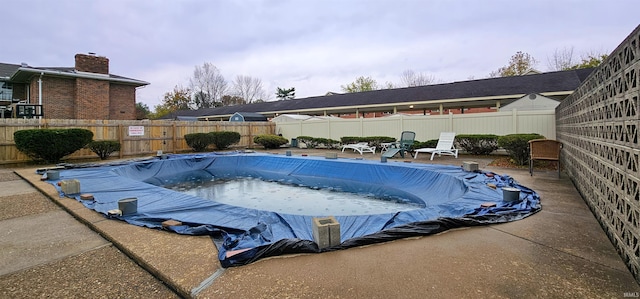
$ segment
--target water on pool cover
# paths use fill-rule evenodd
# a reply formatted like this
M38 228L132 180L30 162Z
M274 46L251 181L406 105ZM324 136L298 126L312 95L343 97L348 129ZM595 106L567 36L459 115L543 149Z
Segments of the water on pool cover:
M326 189L316 189L300 186L296 186L274 182L270 182L252 178L240 178L232 180L226 180L217 179L206 181L183 182L166 187L179 192L229 205L281 213L311 216L328 216L367 215L399 212L423 208L421 205L402 200L377 198L371 195L350 193Z

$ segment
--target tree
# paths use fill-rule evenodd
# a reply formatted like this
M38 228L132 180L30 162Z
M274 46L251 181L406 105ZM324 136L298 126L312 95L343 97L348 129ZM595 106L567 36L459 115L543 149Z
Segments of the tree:
M233 86L234 94L239 97L243 99L248 104L252 103L258 100L266 100L266 94L263 88L262 83L260 79L248 76L238 75L233 82Z
M382 88L387 89L392 89L397 88L394 84L393 82L388 81L384 83L384 87Z
M136 103L136 118L137 120L148 119L150 116L151 112L148 106L149 105L147 105L143 103Z
M503 77L524 75L534 67L538 63L530 54L519 51L511 57L508 65L500 68L497 70L490 73L488 77Z
M295 98L295 88L293 87L288 89L284 89L279 87L277 87L276 98L283 100L287 100Z
M589 68L596 67L602 63L608 56L607 54L596 54L590 53L592 54L587 54L582 57L582 62L575 65L568 69L576 70L575 69Z
M173 112L173 111L163 105L155 105L154 108L154 112L149 115L149 118L152 119L158 119Z
M205 63L201 66L196 66L192 78L189 78L190 88L194 93L194 104L196 108L210 108L220 106L222 99L222 97L227 90L228 86L226 81L216 66L210 63Z
M241 105L245 104L245 103L244 99L238 96L224 95L222 98L222 106L230 106Z
M183 87L179 85L176 85L173 91L165 93L163 101L161 105L154 106L155 112L152 118L159 118L167 114L180 110L191 110L191 106L192 102L190 96L190 89Z
M417 73L412 70L405 70L401 75L400 79L401 81L401 85L405 87L412 87L428 85L435 83L436 80L434 76L430 76L423 73Z
M347 85L342 85L341 88L344 92L351 93L376 90L379 89L377 82L373 78L369 77L360 76L353 82Z
M565 70L571 70L596 67L602 63L608 56L607 54L593 53L595 52L588 53L581 55L581 62L577 63L573 58L573 48L567 50L566 48L561 52L555 50L553 58L549 62L549 66L550 70L556 71Z
M561 50L556 49L552 57L551 58L547 57L549 70L554 71L558 71L567 70L571 68L574 64L574 60L573 55L574 50L572 46L571 48L564 48Z

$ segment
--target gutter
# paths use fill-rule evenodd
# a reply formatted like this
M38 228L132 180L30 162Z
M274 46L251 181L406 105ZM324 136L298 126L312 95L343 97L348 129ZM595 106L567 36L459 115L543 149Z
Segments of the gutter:
M331 112L335 111L364 109L381 108L376 111L383 111L383 108L389 108L414 105L429 105L431 106L441 104L460 104L471 103L481 101L499 101L504 100L517 99L525 96L527 94L518 94L494 96L489 96L462 98L443 99L420 101L414 101L387 103L368 104L343 106L317 107L300 109L260 111L255 112L268 115L273 114L285 114L290 113L294 114L299 113L308 113ZM540 92L539 94L544 96L569 95L575 91L570 90L568 91ZM234 114L217 114L215 115L207 115L197 116L198 119L215 118L227 118Z
M143 81L132 79L118 78L114 78L109 75L103 74L95 74L84 72L79 73L75 73L60 71L38 69L26 67L20 67L14 74L14 75L21 71L32 73L39 73L42 75L48 75L68 77L82 78L98 80L102 80L116 82L132 84L139 85L148 85L151 83Z

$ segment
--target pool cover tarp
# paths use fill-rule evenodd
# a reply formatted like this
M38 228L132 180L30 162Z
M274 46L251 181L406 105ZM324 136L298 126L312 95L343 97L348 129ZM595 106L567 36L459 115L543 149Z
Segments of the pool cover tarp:
M212 236L218 249L221 264L225 267L247 264L264 257L290 253L306 253L336 250L413 236L435 234L452 228L506 222L522 219L540 210L539 196L531 189L520 185L508 176L479 171L468 172L457 166L394 162L384 163L377 161L350 159L339 159L248 153L212 154L197 155L170 155L165 158L92 167L70 167L60 171L60 180L49 180L63 195L73 197L89 208L106 215L110 210L118 209L118 200L137 197L137 213L123 216L111 216L135 225L162 229L162 222L173 219L182 222L182 225L165 228L181 234ZM160 187L168 182L195 179L199 177L221 179L252 178L310 188L309 192L323 188L395 199L419 205L417 209L392 213L369 215L335 216L340 226L341 244L322 249L313 241L312 224L314 216L279 213L229 205ZM80 200L80 194L63 194L56 182L75 178L80 182L81 194L93 194L94 201ZM521 190L519 201L503 201L502 187L514 187ZM494 207L480 207L487 202L496 203ZM321 218L332 215L314 215Z

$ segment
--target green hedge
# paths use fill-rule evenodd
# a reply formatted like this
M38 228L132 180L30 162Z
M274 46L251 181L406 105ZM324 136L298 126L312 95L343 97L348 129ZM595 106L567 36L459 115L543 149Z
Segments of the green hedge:
M227 131L218 131L220 132L198 133L187 134L184 136L186 142L194 151L199 152L205 151L207 147L211 145L215 145L217 149L222 150L227 149L231 145L239 142L241 138L241 134L237 132Z
M221 131L219 132L211 132L212 138L212 142L216 147L217 149L222 150L227 149L230 145L238 143L240 141L241 137L240 133L236 132L228 131Z
M316 148L319 146L323 146L329 149L334 149L338 147L339 147L340 143L339 141L327 138L317 138L309 136L298 136L296 139L300 142L305 144L307 148Z
M189 146L196 152L201 152L205 150L210 144L213 144L214 138L213 134L205 133L192 133L190 134L185 134L184 137L187 144Z
M304 143L308 149L309 148L312 149L312 148L316 148L319 143L317 139L313 137L309 136L298 136L297 139L299 143Z
M349 136L343 136L340 140L342 144L351 144L361 142L366 142L371 146L380 147L381 142L382 143L388 143L395 142L397 138L385 136L369 136L365 137Z
M31 158L35 160L43 160L49 163L57 163L64 157L71 154L84 147L92 140L93 134L90 130L73 128L71 129L38 129L22 130L14 132L14 139L17 149Z
M456 135L455 140L456 148L461 149L471 154L476 155L487 155L498 149L498 136L491 134L471 134L469 135Z
M325 148L332 149L338 148L340 146L340 142L339 141L327 138L314 138L314 140L317 144L317 146L324 146Z
M259 144L263 146L267 149L273 149L278 148L282 145L289 143L287 139L281 136L266 134L268 135L263 135L255 136L253 141L255 142L253 143Z
M526 165L529 161L529 148L528 141L535 139L544 139L545 137L539 134L535 133L531 133L529 134L512 134L498 137L498 146L505 149L511 158L516 164L521 165Z
M415 141L410 148L410 150L413 150L423 148L435 148L437 145L438 140L436 139L432 140L430 140L423 142Z
M90 150L99 156L101 160L107 159L113 152L120 151L122 145L118 141L110 140L104 140L102 141L94 141L90 142L87 146Z

